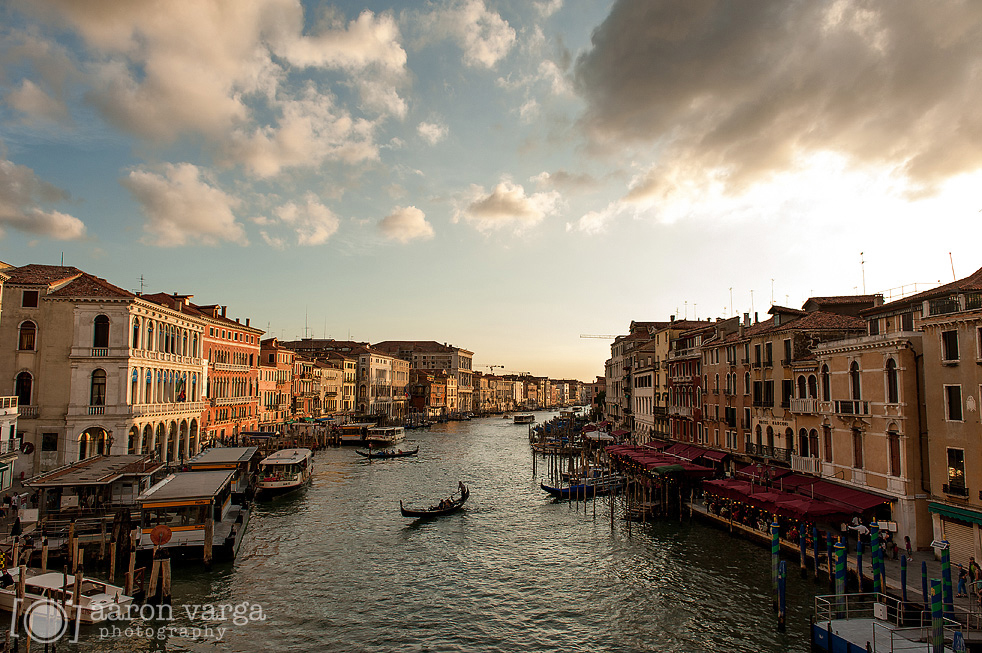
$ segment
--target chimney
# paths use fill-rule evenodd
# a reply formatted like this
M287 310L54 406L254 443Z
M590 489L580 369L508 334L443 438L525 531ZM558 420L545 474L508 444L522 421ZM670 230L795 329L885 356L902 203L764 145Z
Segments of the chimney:
M755 311L754 314L754 324L757 324L759 321L758 312ZM224 310L223 313L224 315Z
M221 315L223 318L226 317L226 306L222 306L221 309Z
M236 319L235 317L235 321L238 325L240 322L240 321L238 317Z
M740 338L744 337L744 332L745 328L744 324L740 323L739 325L738 323L738 335Z
M250 326L250 318L246 318L245 324L247 327Z
M670 315L670 323L674 323L675 319L675 315Z
M743 313L743 320L744 326L748 327L750 326L750 322L749 313Z

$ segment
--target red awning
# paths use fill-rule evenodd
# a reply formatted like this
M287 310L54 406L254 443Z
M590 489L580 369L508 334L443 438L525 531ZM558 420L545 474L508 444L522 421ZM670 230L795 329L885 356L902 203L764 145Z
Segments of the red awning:
M723 451L707 450L700 456L703 458L714 461L719 462L723 460L730 453Z
M836 484L823 480L818 480L812 485L803 485L798 488L798 493L805 496L839 503L849 507L858 512L864 512L890 501L891 499L868 492Z
M692 461L706 453L708 450L695 446L690 446L674 454L681 458L688 461Z
M612 432L612 435L618 437L625 435L629 435L630 433L629 431L625 430L616 430Z
M678 455L678 453L687 449L689 445L682 443L675 443L665 449L665 453L672 455Z

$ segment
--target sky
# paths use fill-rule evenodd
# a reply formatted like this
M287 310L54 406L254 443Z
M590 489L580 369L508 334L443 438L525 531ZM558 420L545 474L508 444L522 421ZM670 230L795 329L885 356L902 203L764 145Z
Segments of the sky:
M626 333L632 320L703 319L766 312L772 303L798 307L810 296L883 292L887 299L966 276L982 266L982 2L766 1L435 0L431 2L299 2L295 0L8 0L0 4L0 261L72 265L128 290L193 294L195 303L227 305L229 312L281 339L435 340L474 351L474 369L593 380L610 354L608 336Z

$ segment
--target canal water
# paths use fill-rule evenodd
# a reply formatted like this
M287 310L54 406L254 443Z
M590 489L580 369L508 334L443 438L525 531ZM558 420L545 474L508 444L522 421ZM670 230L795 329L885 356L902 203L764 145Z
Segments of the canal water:
M524 651L808 651L808 621L815 593L827 593L827 586L800 579L795 564L789 560L787 631L779 634L771 604L770 558L765 549L689 519L628 528L618 520L612 529L607 500L583 503L553 502L533 476L526 428L497 417L438 425L427 431L410 431L402 447L420 445L419 457L367 462L348 447L317 452L312 486L296 494L256 507L237 561L209 570L181 567L174 573L173 614L82 629L77 645L58 644L61 651ZM471 486L471 497L462 512L425 523L401 518L398 500L424 507L456 490L458 479ZM552 414L539 412L540 423Z

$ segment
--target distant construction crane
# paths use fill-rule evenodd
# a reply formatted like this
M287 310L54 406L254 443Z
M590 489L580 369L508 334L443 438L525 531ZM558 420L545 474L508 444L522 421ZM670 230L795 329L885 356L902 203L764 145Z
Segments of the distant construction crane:
M489 368L489 373L492 374L494 373L494 369L499 368L504 369L505 366L501 365L485 365L483 366Z
M579 338L588 338L611 339L615 339L620 336L614 335L609 335L587 334L580 334Z

